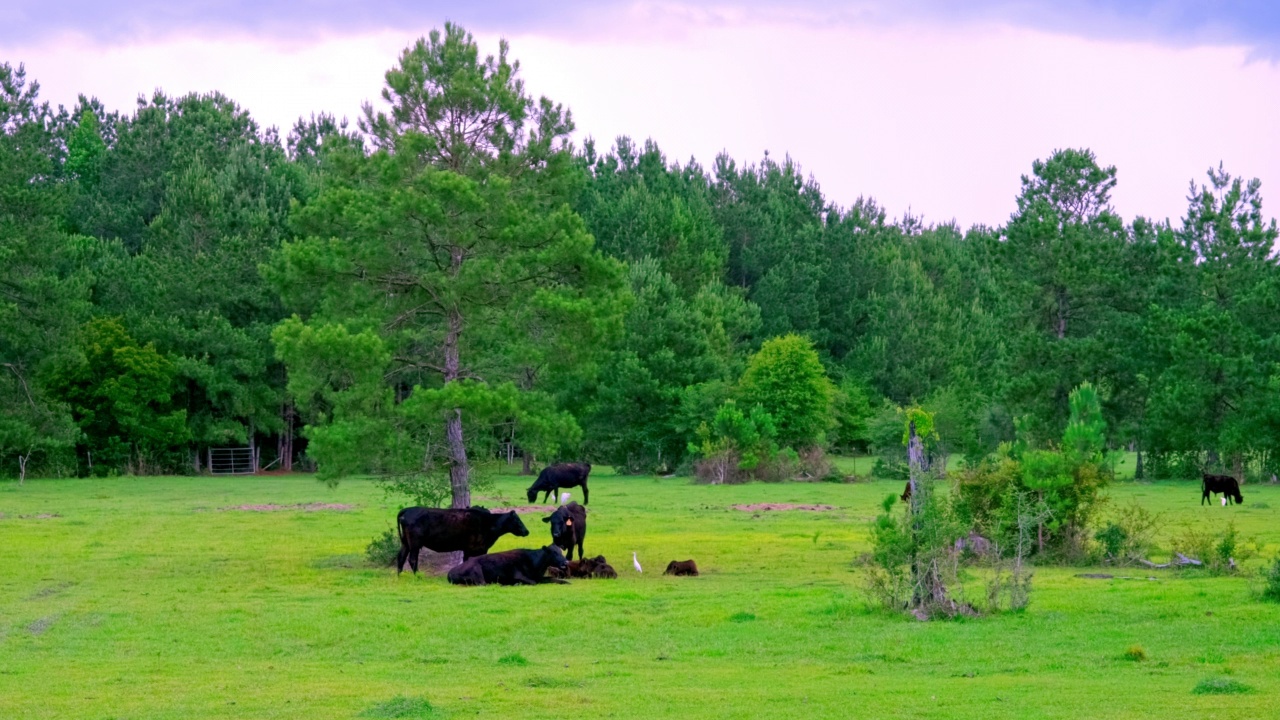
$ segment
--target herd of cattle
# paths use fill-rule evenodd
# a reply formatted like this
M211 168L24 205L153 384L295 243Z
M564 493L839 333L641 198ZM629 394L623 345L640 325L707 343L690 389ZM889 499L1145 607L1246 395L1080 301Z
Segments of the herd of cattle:
M586 559L583 547L587 532L586 508L574 501L559 507L543 520L549 527L552 543L538 549L518 549L495 553L487 552L501 536L509 533L517 537L527 537L530 533L515 511L494 512L482 507L451 509L412 507L401 510L396 518L401 547L396 560L397 573L402 571L406 561L414 572L418 572L420 551L424 548L439 553L462 552L464 561L447 572L449 582L460 585L530 585L548 582L564 583L566 578L617 578L617 572L602 555ZM533 503L540 492L545 499L558 497L562 488L581 487L585 504L588 500L587 482L591 464L566 463L546 467L527 491L529 502ZM698 575L696 563L689 561L671 561L665 575ZM575 547L579 558L572 561Z
M419 570L419 554L423 548L439 553L463 552L463 562L447 572L449 582L460 585L564 583L566 578L617 578L617 572L602 555L587 559L583 548L587 532L587 510L576 502L567 502L542 520L549 525L552 543L539 549L520 549L494 553L487 552L503 534L526 537L530 534L516 512L493 512L482 507L455 509L409 507L398 512L397 525L401 547L397 557L397 573L401 572L406 562L415 573ZM539 493L543 493L543 502L558 497L562 488L581 488L585 505L589 498L587 485L591 464L566 463L546 467L527 491L528 501L534 503ZM1237 479L1228 475L1202 474L1202 505L1215 495L1222 495L1222 504L1243 504L1243 498ZM696 563L689 561L671 561L664 574L677 575L699 575ZM900 499L905 502L910 500L911 488L909 482ZM573 561L575 547L579 558Z

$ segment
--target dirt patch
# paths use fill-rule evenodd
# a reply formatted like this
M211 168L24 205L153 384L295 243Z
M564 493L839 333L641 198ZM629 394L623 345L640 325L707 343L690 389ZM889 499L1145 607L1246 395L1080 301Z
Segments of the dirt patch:
M1115 577L1111 574L1099 573L1082 573L1075 576L1077 577L1087 579L1112 579Z
M819 512L832 511L837 509L833 506L820 504L813 505L799 504L775 503L758 503L754 504L747 504L731 505L733 509L745 512L772 511L798 510L802 511Z
M293 511L311 512L322 511L349 511L355 509L354 505L331 503L306 503L304 504L281 505L273 504L251 504L225 507L218 510L223 511L268 512Z
M41 618L29 624L26 629L31 634L37 636L44 634L59 618L55 615L45 617Z
M0 520L7 519L36 519L38 520L58 518L63 517L59 513L43 513L20 515L7 515L3 513L0 513Z
M550 513L555 511L558 506L545 506L529 505L527 506L522 506L499 508L490 508L491 512L499 513L514 512L522 514L543 513Z

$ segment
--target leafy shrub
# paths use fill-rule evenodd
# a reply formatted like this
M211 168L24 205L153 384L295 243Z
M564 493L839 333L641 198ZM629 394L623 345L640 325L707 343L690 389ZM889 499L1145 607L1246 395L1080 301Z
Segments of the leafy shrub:
M1093 537L1100 543L1105 561L1117 565L1127 565L1146 558L1151 548L1155 532L1160 519L1158 515L1152 513L1135 501L1117 510L1118 511Z
M370 563L378 567L394 566L401 546L398 534L395 529L388 529L373 538L366 549L365 556Z
M1216 532L1197 529L1188 525L1172 538L1170 542L1172 553L1179 553L1193 559L1200 560L1204 568L1213 574L1226 574L1236 571L1238 562L1248 559L1255 553L1256 543L1242 539L1235 527L1234 522L1229 522L1222 530Z
M765 341L758 352L750 357L739 384L739 394L745 405L754 406L758 405L776 420L776 437L780 445L802 448L825 444L826 432L834 423L832 402L835 392L812 341L800 335L790 334Z
M1277 556L1269 568L1263 574L1264 586L1262 592L1262 599L1273 602L1280 602L1280 556Z

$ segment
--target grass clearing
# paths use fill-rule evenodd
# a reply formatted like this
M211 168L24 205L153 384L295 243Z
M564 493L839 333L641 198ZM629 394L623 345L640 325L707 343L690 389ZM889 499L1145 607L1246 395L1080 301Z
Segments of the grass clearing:
M370 539L389 528L397 510L371 482L354 480L331 489L309 477L83 479L0 484L0 718L257 718L458 717L795 718L1258 718L1272 715L1280 683L1280 605L1255 601L1248 578L1134 568L1037 568L1031 605L1024 613L924 624L868 607L854 558L868 550L868 525L881 499L902 490L893 482L697 486L681 478L619 477L602 468L593 473L589 555L605 554L621 578L519 588L449 586L443 578L406 575L369 565L363 556ZM1117 504L1136 500L1162 516L1161 545L1184 526L1218 531L1230 520L1263 550L1247 572L1269 565L1280 544L1280 511L1280 488L1247 486L1244 506L1201 506L1194 482L1115 485L1109 492ZM522 504L527 478L500 477L489 506ZM502 538L495 550L547 543L540 514L526 514L530 539ZM668 560L695 558L702 577L662 576ZM831 505L832 511L737 511L732 505ZM1242 684L1253 691L1190 690L1216 678ZM275 511L218 511L248 505L291 507ZM642 575L631 569L632 550L646 567ZM1124 657L1140 646L1145 662Z

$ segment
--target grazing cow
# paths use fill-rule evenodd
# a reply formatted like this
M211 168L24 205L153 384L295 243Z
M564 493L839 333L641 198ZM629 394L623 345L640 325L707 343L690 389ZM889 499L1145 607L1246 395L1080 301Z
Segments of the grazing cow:
M549 582L564 583L561 579L543 577L551 566L563 570L568 564L560 548L554 545L549 545L537 550L519 549L483 555L469 559L451 570L447 576L449 583L463 585L484 585L488 584L513 585L532 585Z
M1223 494L1224 500L1233 499L1235 504L1243 504L1243 498L1237 481L1234 477L1227 475L1220 475L1202 474L1202 505L1207 501L1212 502L1211 494Z
M462 551L465 559L484 555L503 534L510 533L519 537L529 536L529 532L515 512L493 513L482 507L459 509L441 509L421 507L409 507L400 511L397 518L401 547L397 557L397 574L401 572L407 558L414 573L418 571L419 552L424 547L439 553Z
M698 576L699 572L693 559L683 561L671 561L664 572L664 575L684 576Z
M563 463L548 466L542 470L537 479L527 490L528 502L534 503L539 492L545 493L543 500L544 504L551 497L557 497L561 488L581 487L583 494L583 504L589 504L589 498L587 482L591 464L569 463Z
M549 523L553 542L565 551L568 559L573 559L573 547L577 546L579 560L584 557L583 544L587 530L586 515L586 509L574 501L558 508L549 517L543 518L543 523Z
M607 562L604 556L600 555L593 558L583 558L569 562L564 571L553 567L548 569L548 575L552 577L617 579L617 572Z

